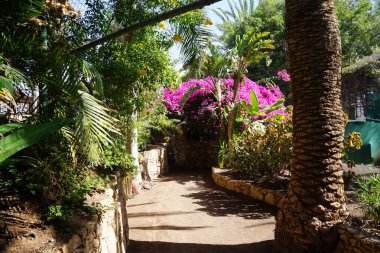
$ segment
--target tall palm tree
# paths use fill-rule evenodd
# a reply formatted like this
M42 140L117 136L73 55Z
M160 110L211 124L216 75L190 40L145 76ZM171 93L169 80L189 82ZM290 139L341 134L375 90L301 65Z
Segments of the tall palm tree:
M340 99L341 93L341 44L338 24L335 13L333 0L286 0L286 26L287 42L289 46L289 63L292 80L294 110L293 123L294 129L292 167L291 181L289 186L288 193L283 205L278 214L275 232L275 245L284 252L332 252L338 240L336 225L346 217L346 209L342 175L342 166L341 159L342 155L344 122Z

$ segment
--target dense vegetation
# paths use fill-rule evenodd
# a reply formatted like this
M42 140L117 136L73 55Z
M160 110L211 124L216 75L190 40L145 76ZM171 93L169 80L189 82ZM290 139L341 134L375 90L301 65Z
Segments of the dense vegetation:
M216 11L223 21L218 27L223 34L218 38L212 37L209 27L213 22L200 11L194 11L120 37L84 52L72 55L71 50L123 27L192 1L165 1L99 0L85 1L86 11L80 14L68 3L62 4L51 1L9 1L3 0L0 23L2 29L0 33L0 103L7 106L6 113L1 115L0 189L12 190L33 196L43 196L48 219L67 220L74 211L89 209L84 206L85 195L107 183L107 175L116 170L126 177L135 175L138 166L137 147L143 148L146 144L166 137L180 122L184 131L190 138L219 140L220 163L231 167L236 171L252 177L270 176L280 171L289 169L292 141L291 107L290 78L286 71L288 65L284 28L284 1L261 0L255 8L253 1L243 0L230 5L230 11ZM361 0L335 1L342 36L344 65L349 65L361 57L373 53L380 44L380 6L378 1ZM185 72L180 78L169 56L169 49L175 44L180 45ZM34 102L28 115L15 119L12 115L22 115L17 110L17 97L26 92ZM373 197L364 196L364 190L360 193L364 202Z
M205 17L202 12L196 11L170 21L170 29L163 23L143 29L80 54L72 54L71 50L87 42L112 32L121 27L155 15L159 12L183 5L188 1L143 1L135 8L130 8L134 1L85 1L86 11L80 14L67 2L63 3L52 1L25 1L3 1L0 23L2 27L0 45L1 63L0 72L1 104L7 106L6 114L2 114L1 139L1 189L15 191L34 196L43 196L42 201L46 203L46 212L49 220L67 220L74 211L83 210L85 195L107 183L108 173L117 170L124 176L133 176L138 165L138 158L131 149L153 140L154 136L161 135L173 127L175 120L168 119L159 94L164 86L169 87L174 86L178 78L177 73L173 68L168 53L169 48L179 39L195 50L201 43L204 35L208 34L204 24ZM34 102L27 114L17 111L18 98L24 93ZM205 31L198 36L190 32L196 29ZM192 50L185 52L185 56L190 58L194 55Z

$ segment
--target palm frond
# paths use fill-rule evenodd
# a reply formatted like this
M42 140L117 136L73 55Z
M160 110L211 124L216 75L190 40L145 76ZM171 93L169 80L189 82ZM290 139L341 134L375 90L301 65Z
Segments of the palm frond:
M220 8L219 8L215 10L213 9L212 11L224 22L230 22L229 16L225 13L225 11Z
M234 7L231 2L230 1L230 0L227 1L227 2L230 8L230 11L227 11L232 18L236 20L238 17L239 16L235 13L235 9L237 9L237 5L235 3Z
M94 164L98 164L102 162L103 145L107 143L112 145L112 138L109 132L120 133L116 126L117 120L112 117L108 114L109 109L101 104L103 103L84 91L78 91L80 98L80 105L74 119L74 126L75 128L74 135L78 141L80 149L87 155L89 161L90 161Z
M84 60L82 62L82 70L84 79L91 85L91 90L95 90L100 96L103 96L103 84L100 73L97 70L92 64Z
M184 38L181 48L181 52L183 59L184 65L188 64L195 60L199 56L200 52L206 48L212 34L210 29L202 25L195 26L194 24L184 25L185 26L180 25L177 32Z

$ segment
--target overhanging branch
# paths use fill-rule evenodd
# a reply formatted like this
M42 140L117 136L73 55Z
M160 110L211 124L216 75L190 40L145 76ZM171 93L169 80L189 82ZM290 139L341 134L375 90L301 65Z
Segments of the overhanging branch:
M205 6L213 4L222 0L201 0L194 2L177 8L164 13L158 15L154 17L146 19L140 22L131 25L114 32L96 40L90 42L82 46L72 50L71 53L76 54L80 53L101 44L118 37L124 34L130 33L147 26L156 24L164 20L172 18L191 11L205 7Z

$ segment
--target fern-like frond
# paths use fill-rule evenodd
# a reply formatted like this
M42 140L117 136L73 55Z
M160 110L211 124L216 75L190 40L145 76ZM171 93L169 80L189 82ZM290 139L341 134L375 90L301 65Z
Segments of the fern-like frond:
M102 102L98 100L88 93L82 91L78 91L80 98L80 106L78 109L74 119L74 134L79 144L80 150L84 152L87 156L89 161L90 161L94 164L100 164L102 160L103 146L105 143L112 144L112 138L109 132L118 133L119 132L116 126L117 120L109 115L109 109L103 106Z
M185 66L186 65L194 61L200 54L200 52L206 48L210 39L212 36L211 30L205 26L201 25L188 24L186 25L179 25L178 28L177 33L181 35L184 39L180 51L183 56L183 60Z

